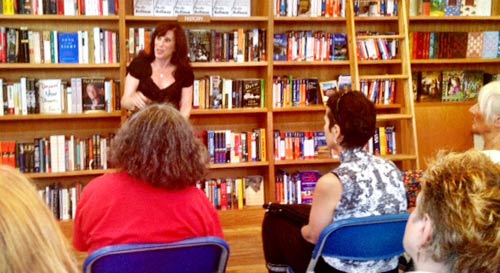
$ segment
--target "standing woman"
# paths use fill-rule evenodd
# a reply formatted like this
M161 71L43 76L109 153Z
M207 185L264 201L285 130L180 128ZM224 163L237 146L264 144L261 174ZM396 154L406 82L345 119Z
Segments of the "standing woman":
M132 111L136 111L154 102L159 103L169 103L179 110L182 116L188 119L192 108L194 74L188 58L188 48L185 33L182 27L177 24L160 24L155 29L152 35L149 53L143 51L129 64L125 81L125 88L121 103L122 106Z

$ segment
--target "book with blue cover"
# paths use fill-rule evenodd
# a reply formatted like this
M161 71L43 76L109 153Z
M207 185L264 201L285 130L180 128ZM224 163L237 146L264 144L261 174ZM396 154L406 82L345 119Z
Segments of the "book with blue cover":
M58 61L60 63L79 63L79 53L78 32L58 32L58 54L59 52Z

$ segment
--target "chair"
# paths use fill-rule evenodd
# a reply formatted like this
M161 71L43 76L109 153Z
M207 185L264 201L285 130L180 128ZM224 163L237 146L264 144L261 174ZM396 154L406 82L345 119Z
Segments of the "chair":
M229 247L225 241L216 237L200 237L171 243L149 244L133 244L117 245L105 247L94 252L85 260L83 273L183 273L224 273L226 269L229 253Z
M388 259L402 254L405 251L402 244L406 223L410 214L400 214L373 216L358 218L353 218L336 221L323 230L313 252L312 257L307 269L306 273L313 273L319 258L324 255L341 259L362 261Z

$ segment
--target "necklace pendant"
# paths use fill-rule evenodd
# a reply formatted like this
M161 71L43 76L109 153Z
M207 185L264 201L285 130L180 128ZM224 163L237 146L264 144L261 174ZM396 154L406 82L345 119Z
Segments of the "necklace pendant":
M160 73L160 78L163 78L164 77L163 73Z

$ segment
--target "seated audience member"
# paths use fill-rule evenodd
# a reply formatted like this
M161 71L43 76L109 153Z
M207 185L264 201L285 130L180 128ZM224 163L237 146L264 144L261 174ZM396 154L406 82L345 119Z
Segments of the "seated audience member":
M277 211L270 209L264 219L262 230L264 252L269 272L286 272L288 265L297 273L304 273L311 257L312 251L319 238L321 232L329 225L338 220L349 218L388 214L404 213L407 209L405 190L400 170L391 162L367 152L364 147L375 132L376 124L376 113L374 104L358 91L336 92L327 100L327 107L324 117L324 126L328 147L336 150L340 155L340 165L320 178L314 191L312 205L289 205ZM357 272L362 273L397 272L398 257L386 260L358 262L323 256L316 268L317 272ZM300 215L304 215L304 222L300 221Z
M0 273L75 273L79 272L69 245L52 213L40 197L35 188L26 177L16 170L8 166L0 165Z
M500 164L500 81L494 81L485 85L480 89L478 97L478 102L468 110L473 114L473 119L472 132L479 135L483 138L484 144L483 152L489 156L495 163Z
M495 273L500 259L500 166L492 162L484 153L477 151L470 151L463 153L440 153L436 161L430 164L424 174L422 188L417 198L417 205L410 217L407 224L404 239L404 246L407 252L412 258L416 272L449 273Z
M195 137L192 127L179 111L167 104L153 104L142 109L132 116L121 127L112 141L110 153L111 162L120 170L116 173L108 173L94 179L85 187L78 205L74 228L74 245L77 250L92 252L100 248L111 245L137 243L165 243L203 236L211 236L224 237L217 212L204 193L196 187L196 182L205 175L208 162L208 155L201 141Z

